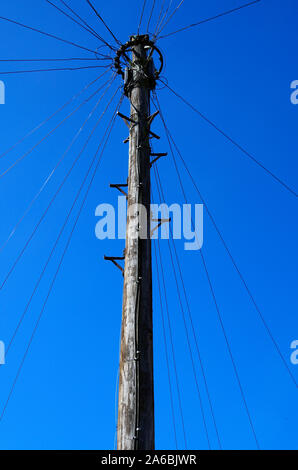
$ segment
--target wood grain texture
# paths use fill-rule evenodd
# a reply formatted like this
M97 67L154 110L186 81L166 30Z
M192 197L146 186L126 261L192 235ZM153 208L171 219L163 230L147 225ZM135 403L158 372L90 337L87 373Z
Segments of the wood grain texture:
M150 224L150 155L148 118L150 114L150 94L142 68L146 61L146 52L142 44L134 47L133 58L133 79L129 96L131 104L131 122L130 127L129 150L128 206L123 301L120 366L118 418L118 450L154 450L154 392L153 369L153 337L152 314L152 278ZM143 220L138 204L142 204L148 209ZM141 231L143 238L138 238Z

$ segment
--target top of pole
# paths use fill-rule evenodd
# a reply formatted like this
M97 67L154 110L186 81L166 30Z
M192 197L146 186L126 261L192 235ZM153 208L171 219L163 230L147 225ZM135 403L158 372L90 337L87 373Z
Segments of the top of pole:
M147 72L151 79L151 84L150 88L154 90L157 81L163 69L164 62L162 54L160 50L156 47L155 42L151 40L148 34L143 35L134 35L130 36L130 40L125 43L121 45L116 54L114 61L114 70L125 79L125 72L132 69L133 63L130 57L130 53L133 51L134 53L134 47L139 45L143 45L144 49L148 51L147 60ZM160 64L158 69L155 69L153 63L153 59L154 53L158 58Z

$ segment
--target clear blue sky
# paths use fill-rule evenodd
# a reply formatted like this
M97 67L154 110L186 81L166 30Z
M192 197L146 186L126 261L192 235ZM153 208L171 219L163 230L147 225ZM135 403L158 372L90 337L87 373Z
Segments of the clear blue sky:
M103 261L103 254L121 254L123 241L98 241L95 236L95 207L102 202L116 203L116 194L109 189L109 183L125 181L127 174L127 147L121 143L128 133L122 122L117 123L53 292L0 426L0 449L110 449L114 447L115 423L115 393L118 369L122 295L122 275L110 264ZM159 45L165 57L164 75L172 86L267 167L297 191L297 133L298 107L290 103L290 82L298 79L297 54L297 1L263 0L259 4L161 41ZM165 89L157 91L167 123L177 142L294 376L298 379L298 367L290 363L290 342L298 339L297 264L297 200ZM204 252L226 329L260 444L263 449L297 449L297 390L292 383L205 212ZM255 445L198 253L184 252L182 243L177 242L196 329L199 333L201 351L219 432L224 449L254 449ZM6 85L6 106L0 106L1 124L1 153L61 105L100 73L100 69L0 76ZM1 294L0 339L8 343L104 129L105 120ZM1 242L5 240L11 229L60 157L95 101L88 104L13 170L0 180ZM178 372L181 389L188 448L205 449L207 445L166 243L162 242ZM99 45L95 39L52 8L46 1L34 0L1 1L0 14L74 41L92 49ZM1 21L0 58L91 57L90 53ZM175 447L157 288L154 282L155 383L156 401L156 444L158 449L171 449ZM7 363L0 371L0 407L5 403L66 239L65 235L7 357ZM86 130L0 257L0 280L4 278L16 256L88 135ZM93 1L122 42L136 31L141 5L141 0L100 2ZM164 32L173 30L243 4L240 0L185 1ZM170 155L158 163L168 203L183 202ZM1 173L51 128L49 124L0 161ZM69 3L107 40L111 38L83 0L73 0ZM212 448L218 446L199 367L199 380ZM1 71L49 67L45 64L0 63ZM153 130L163 136L157 146L159 151L169 151L160 119L156 119ZM186 174L181 170L190 203L201 203ZM184 447L176 393L175 402L179 448Z

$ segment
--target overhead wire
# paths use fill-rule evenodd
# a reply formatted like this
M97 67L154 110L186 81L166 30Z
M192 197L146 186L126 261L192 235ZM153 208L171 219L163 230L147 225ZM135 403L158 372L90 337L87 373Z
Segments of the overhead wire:
M152 9L151 9L147 25L147 34L149 31L149 29L151 21L155 7L156 3L156 0L153 0Z
M91 30L83 24L78 21L70 15L60 8L55 4L49 0L46 0L46 2L53 6L56 9L62 14L64 15L74 22L82 28L88 32L99 40L102 40L105 44L106 42Z
M63 0L60 0L61 3L75 16L91 31L92 31L95 36L100 40L107 45L108 43L97 33L95 29L90 26L86 21ZM108 46L111 47L111 45Z
M71 206L67 214L60 230L41 272L31 294L12 336L10 340L6 349L6 356L9 351L27 313L33 299L37 291L47 269L62 236L81 193L97 156L99 150L97 152L93 158L84 177L80 186L74 198ZM104 114L99 118L98 125L101 120L103 116L108 110L114 98L119 90L119 87L114 94L108 105L105 110ZM104 139L104 137L98 148L99 149L101 145Z
M198 336L196 332L187 293L181 266L176 247L173 238L173 234L172 229L170 224L170 232L173 250L175 255L176 261L178 268L180 278L185 300L192 331L194 339L203 379L205 387L209 405L212 418L216 434L220 450L222 449L222 445L218 427L215 415L210 392L207 380L205 369L202 358L202 355L200 350ZM160 189L163 200L165 202L165 196L161 179L159 173L158 168L155 166L154 170L156 182Z
M277 341L274 336L262 312L255 299L253 294L246 281L221 231L218 226L214 217L208 206L206 200L202 194L190 171L182 154L174 140L168 128L167 130L168 134L170 140L175 148L177 153L199 196L204 205L208 215L231 261L252 303L262 323L265 328L272 343L276 351L287 371L296 388L298 388L298 384L295 378L288 365L287 361L283 355Z
M170 256L171 263L175 281L177 294L183 321L190 358L193 373L200 406L203 422L203 424L209 450L211 449L210 439L206 419L202 398L196 370L189 334L184 309L180 292L180 288L179 285L175 266L171 247L169 238L168 240L168 245ZM159 196L160 202L162 202L161 189L160 191L159 182L156 175L156 169L154 166L156 184Z
M98 126L105 110L104 110L101 116L94 126L85 143L79 153L76 157L72 164L49 203L34 228L29 237L26 241L23 247L16 258L1 284L0 285L0 292L7 282L23 255L30 243L49 210L52 206L58 195L62 189L69 177L78 161L85 150L87 146ZM102 99L105 95L108 90L105 91L101 98ZM67 152L70 147L68 147Z
M169 329L169 334L171 349L176 385L178 401L178 405L179 409L182 426L185 448L187 450L187 440L186 433L184 416L182 404L181 391L180 386L177 366L173 338L171 317L170 315L168 301L163 264L159 239L157 239L158 255L160 262L160 269L163 289L163 293L165 302L167 318Z
M267 332L275 349L287 371L289 375L296 387L298 387L297 382L288 365L272 332L253 295L249 287L232 254L230 249L227 244L207 204L205 199L200 191L185 162L171 135L169 134L177 153L180 157L185 168L190 177L193 184L198 193L200 198L204 205L212 223L237 273L245 289Z
M242 399L246 412L250 425L251 430L256 444L257 449L259 450L261 449L259 441L256 432L251 413L249 409L243 386L240 377L236 363L230 344L223 321L215 293L215 292L207 266L204 256L201 249L200 251L201 257L208 282L212 296L216 309L218 317L225 340L234 371L239 388Z
M153 37L157 36L156 35L156 32L160 23L160 22L166 1L167 0L163 0L159 13L159 14L156 24L154 31L154 33Z
M27 350L26 351L24 360L22 361L20 369L18 371L16 380L14 381L13 388L15 387L15 384L21 370L23 366L24 362L25 359L27 355L33 339L34 333L35 335L36 330L35 329L32 336L30 339L29 346ZM71 68L63 69L54 69L42 70L42 71L47 71L60 70L77 70L85 68L96 68L101 66L94 66L96 67L89 66L91 67L82 67L70 69ZM231 12L232 11L238 10L253 3L258 3L256 2L251 2L251 3L238 8L212 18L208 20L204 20L203 22L210 21L210 20L218 17L218 16L222 16ZM163 26L161 30L161 32L164 28L176 11L184 1L185 0L182 0L176 9L169 18ZM10 393L8 400L5 405L4 409L1 415L0 420L2 419L9 400L11 396L11 394ZM153 12L155 4L155 0L154 1L153 8L151 12L150 19L149 17L148 25L147 29L149 29L149 26ZM35 72L35 71L18 71L16 72L2 72L5 73L20 73L31 72ZM60 264L59 264L56 277L53 278L55 279L54 282L55 282L57 276L62 263ZM78 47L84 48L83 47L79 46L74 43L70 43L69 41L63 41L74 45ZM117 39L110 30L109 30L113 36L115 40L119 43L119 42ZM59 59L62 60L80 60L78 59ZM87 0L87 4L88 2L92 8L96 11L89 1ZM175 34L175 31L174 33L170 33L170 34L165 36L161 36L161 38L171 35L171 34ZM193 25L188 26L190 27L198 25L196 24L201 24L201 22ZM277 179L274 175L272 175L265 167L264 169ZM58 8L58 7L47 0L48 2L49 3ZM55 36L47 34L47 33L42 33L49 35L47 36L55 37ZM235 143L230 138L229 140L235 145ZM89 49L83 48L87 50L93 52L95 52ZM221 130L220 132L226 137L227 137ZM181 31L188 28L182 28L182 29L178 31ZM37 327L39 323L41 317L40 316L38 322ZM53 285L52 285L50 289L50 293L51 292ZM98 14L97 12L97 16L99 16L101 20L102 18ZM243 151L243 149L239 146L237 147L241 148L239 149ZM156 258L156 263L157 261L157 256L155 252ZM42 314L44 309L46 304L43 307ZM27 27L19 23L16 24L20 24L22 26ZM84 179L84 184L86 180L88 175L87 175L85 181ZM0 17L0 19L5 19L5 18ZM41 32L41 31L33 29L36 31ZM172 138L169 134L171 141L172 139ZM106 25L104 22L103 22L108 29L109 29ZM56 39L62 40L60 39L56 37ZM260 166L263 166L257 162ZM90 172L91 170L91 166L89 170ZM47 296L46 303L48 299L48 297ZM161 27L162 25L162 21L160 26ZM144 5L143 9L143 11L145 7ZM295 192L294 194L297 196L297 195ZM145 1L144 3L146 4L146 0ZM7 19L5 20L12 21ZM41 70L37 70L36 72L39 71ZM69 16L70 18L70 15L66 15ZM88 60L87 57L86 60ZM1 289L3 287L2 285ZM261 0L256 0L259 1ZM142 21L142 16L141 19ZM140 24L139 27L140 29ZM33 28L28 28L31 29ZM0 177L2 176L1 174ZM158 180L157 183L158 185ZM160 251L160 246L159 249ZM158 265L157 268L158 270ZM216 303L216 298L215 301Z
M244 154L248 157L274 179L281 185L296 197L298 197L297 193L283 181L272 172L268 169L251 154L225 132L222 130L214 123L201 112L179 94L173 90L170 86L161 80L164 84L166 88L167 88L177 97L188 106L204 120L209 124L228 140L231 143L236 147Z
M8 405L25 362L27 356L41 320L54 286L70 244L71 240L80 217L95 177L105 149L112 131L116 116L117 112L121 105L123 97L123 94L120 99L119 104L116 111L112 117L107 129L109 129L108 133L107 138L104 143L103 148L97 162L83 199L66 244L53 278L48 291L44 302L41 309L25 351L13 382L8 395L7 399L4 404L0 417L0 421L2 420ZM100 149L100 146L95 156L96 157Z
M108 73L108 70L95 79L90 82L86 85L78 92L74 95L66 102L53 113L48 117L42 121L36 126L26 134L14 144L1 154L0 155L0 159L4 157L25 140L53 118L54 117L71 103L74 101L89 88L107 73Z
M27 59L0 59L0 62L6 62L4 63L11 62L46 62L67 61L99 61L111 60L111 58L107 56L105 57L107 58L88 57L72 58L39 58L33 59L35 58Z
M171 20L176 13L182 5L183 4L185 0L181 0L180 2L174 10L168 17L163 24L163 25L161 24L157 32L157 35L163 31L163 30Z
M114 34L106 23L103 19L102 17L93 5L90 0L86 0L89 5L106 28L112 36L116 42L117 44L121 45L121 43Z
M47 72L68 71L73 71L90 69L107 68L107 65L88 65L90 66L72 67L57 68L43 69L24 70L10 71L0 71L0 76L3 75L17 74L32 73Z
M156 31L154 36L157 37L159 29L160 29L163 22L166 18L173 1L174 0L169 0L169 3L167 8L165 12L164 13L164 14L160 20L159 24L157 26Z
M185 0L182 0L176 9L169 18L163 26L161 30L162 31L166 25L170 20L173 15L183 2ZM94 68L90 66L91 67L85 67L70 69L52 69L55 70L78 70L84 68ZM155 0L154 1L153 8L151 12L151 15L148 22L148 26L147 30L149 27L149 23L150 25L151 18L154 8L155 4ZM29 71L19 71L15 72L5 72L8 73L16 73L31 72ZM8 402L7 402L5 406L4 410L0 418L0 421L2 418L4 413ZM113 35L114 39L118 42L117 38ZM87 3L89 3L91 7L92 5L90 4L92 3L87 0ZM227 12L218 16L224 16L222 15L229 13ZM70 43L71 42L67 41L68 43L75 45L77 45L73 43ZM54 6L56 6L53 4L47 0L49 4L50 3ZM42 70L45 71L53 71L50 69L48 70ZM244 8L244 6L243 6L241 7L240 7L237 9ZM29 349L27 350L26 351L26 356L27 354ZM254 3L258 3L256 2L251 2L250 4ZM21 367L22 369L23 363L23 362L22 362ZM20 371L19 369L18 373L17 378L18 376ZM188 27L195 26L196 25L192 25ZM143 6L143 11L145 7L146 6ZM29 345L29 347L30 347L32 340ZM210 21L210 19L208 20L204 20L206 21ZM172 138L170 135L170 139L172 140ZM264 169L268 172L270 171L268 170ZM244 150L239 147L242 151ZM14 387L15 385L15 381L13 386ZM10 397L10 395L8 400L9 402ZM93 6L94 11L96 11ZM97 14L100 18L101 20L101 17ZM146 0L145 1L144 3L146 4ZM0 19L3 19L1 16ZM160 26L162 26L162 21L161 24ZM47 33L43 33L43 34L47 34L48 35ZM107 27L105 23L103 22L105 25ZM110 30L111 34L113 34ZM161 37L165 37L167 36L163 36ZM95 68L99 67L101 66L98 66ZM224 133L225 137L227 137ZM294 193L296 196L298 195ZM232 143L234 143L233 140ZM247 6L249 5L244 5ZM142 21L142 16L141 19ZM10 21L12 20L7 20ZM140 23L141 25L141 20ZM140 29L140 24L139 27ZM187 28L182 28L185 29ZM34 30L37 31L39 30ZM175 33L170 33L173 34ZM68 59L71 60L73 59ZM91 172L91 167L90 170ZM33 335L34 336L35 332ZM257 0L259 1L261 0ZM235 10L237 10L236 8ZM67 16L69 16L68 14ZM18 22L17 24L19 24ZM24 26L23 24L22 26ZM39 32L41 32L40 30ZM52 37L54 37L53 35ZM79 45L78 47L80 47ZM92 52L94 52L93 50ZM63 60L62 58L61 60ZM169 86L168 88L170 88ZM221 133L223 133L222 131ZM0 176L2 176L1 174ZM142 14L143 16L143 13ZM138 31L139 33L139 30ZM160 250L160 247L159 248ZM207 273L208 275L208 272ZM216 299L215 300L216 302ZM33 340L33 337L32 338Z
M0 16L0 20L1 20L20 26L24 28L32 31L37 32L48 37L53 38L59 41L78 48L85 50L94 54L96 51L93 50L81 45L65 39L59 37L53 34L45 32L36 28L26 25L15 20L10 19L2 16Z
M170 401L172 418L173 426L174 437L176 450L178 450L177 432L176 427L175 409L174 404L171 375L167 341L166 330L165 316L163 307L162 296L160 277L158 263L157 250L154 244L154 249L156 268L157 278L158 292L159 294L160 308L162 323L163 338L164 344L166 363L168 379L169 387Z
M41 139L32 147L18 158L5 170L0 173L0 179L3 177L25 158L51 135L64 123L80 109L102 89L102 86L101 86L80 104L64 118ZM105 74L107 71L103 73Z
M96 104L94 108L88 115L87 118L78 130L72 141L70 146L68 147L68 151L64 152L41 186L40 188L26 208L22 215L17 221L6 240L0 245L0 255L8 243L15 234L22 221L24 220L26 216L30 211L34 204L46 187L60 166L64 160L68 152L83 130L88 121L93 115L97 108ZM112 78L104 85L106 85L114 79Z
M70 15L68 14L63 10L59 8L59 7L48 0L45 0L49 3L62 13L68 17L77 24L90 33L95 37L102 42L108 47L112 49L112 46L104 39L96 33L93 29L88 26L87 27L83 24L79 22ZM84 20L83 20L76 14L74 12L65 2L62 2L62 0L60 0L61 2L79 18L85 23Z
M200 249L200 254L204 270L208 283L218 318L223 334L236 379L239 389L240 393L247 416L250 426L256 445L257 449L260 449L260 446L251 414L248 405L243 386L240 377L234 356L232 351L230 343L224 324L222 316L217 299L213 285L202 249ZM154 94L156 102L156 106L159 111L165 130L173 161L178 178L180 187L184 198L187 204L187 199L185 191L178 168L175 156L169 135L168 131L169 132L162 113L157 96ZM193 220L192 223L193 226Z
M229 14L240 10L253 5L260 2L262 0L255 0L239 7L232 9L208 18L179 29L177 30L162 36L157 37L159 40L176 34L178 33L189 29L200 25L211 21L227 15Z
M137 31L137 35L139 35L140 29L142 22L145 9L147 0L143 0L142 9L141 8L141 13L140 17Z

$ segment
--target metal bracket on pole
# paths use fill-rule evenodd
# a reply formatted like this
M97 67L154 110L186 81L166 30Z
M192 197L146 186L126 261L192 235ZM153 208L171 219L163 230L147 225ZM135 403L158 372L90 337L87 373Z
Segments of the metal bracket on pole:
M126 187L128 187L128 184L110 184L110 188L114 188L118 189L121 193L127 197L128 197L128 194L121 188Z
M117 112L117 116L121 117L129 129L130 129L130 125L129 122L135 124L137 123L129 117L128 117L123 114L119 112Z
M158 222L158 223L155 228L151 230L150 235L151 238L153 234L163 223L169 223L171 222L171 218L167 219L163 219L159 218L160 219L153 219L152 217L151 221L154 222Z
M118 111L117 114L117 116L121 117L128 128L130 129L130 123L137 126L138 122L126 116ZM159 113L159 111L156 111L155 113L151 115L148 119L148 125L150 128L150 126L154 119ZM149 129L148 131L151 137L155 138L159 140L161 138L160 137ZM128 143L129 141L129 137L122 142L124 143Z
M149 130L150 138L155 138L159 140L160 138L160 136L159 136L151 131L152 130Z
M139 123L135 121L130 118L119 112L117 112L117 116L121 117L129 129L130 129L130 125L129 123L136 125ZM152 115L152 116L148 118L148 122L149 126L150 126L154 118L159 112L158 110L157 112ZM159 138L161 137L151 131L150 129L149 131L148 131L151 136L157 139L161 139ZM129 139L129 138L124 141L126 144Z
M148 121L148 125L150 126L155 118L159 113L159 111L157 111L154 113L150 116L149 115Z
M168 153L151 153L151 156L156 157L155 159L151 161L150 165L150 169L152 167L154 163L156 163L159 159L168 155Z
M121 265L116 262L119 261L125 260L125 257L110 257L104 256L104 260L106 260L110 261L121 271L123 276L124 276L124 269Z

